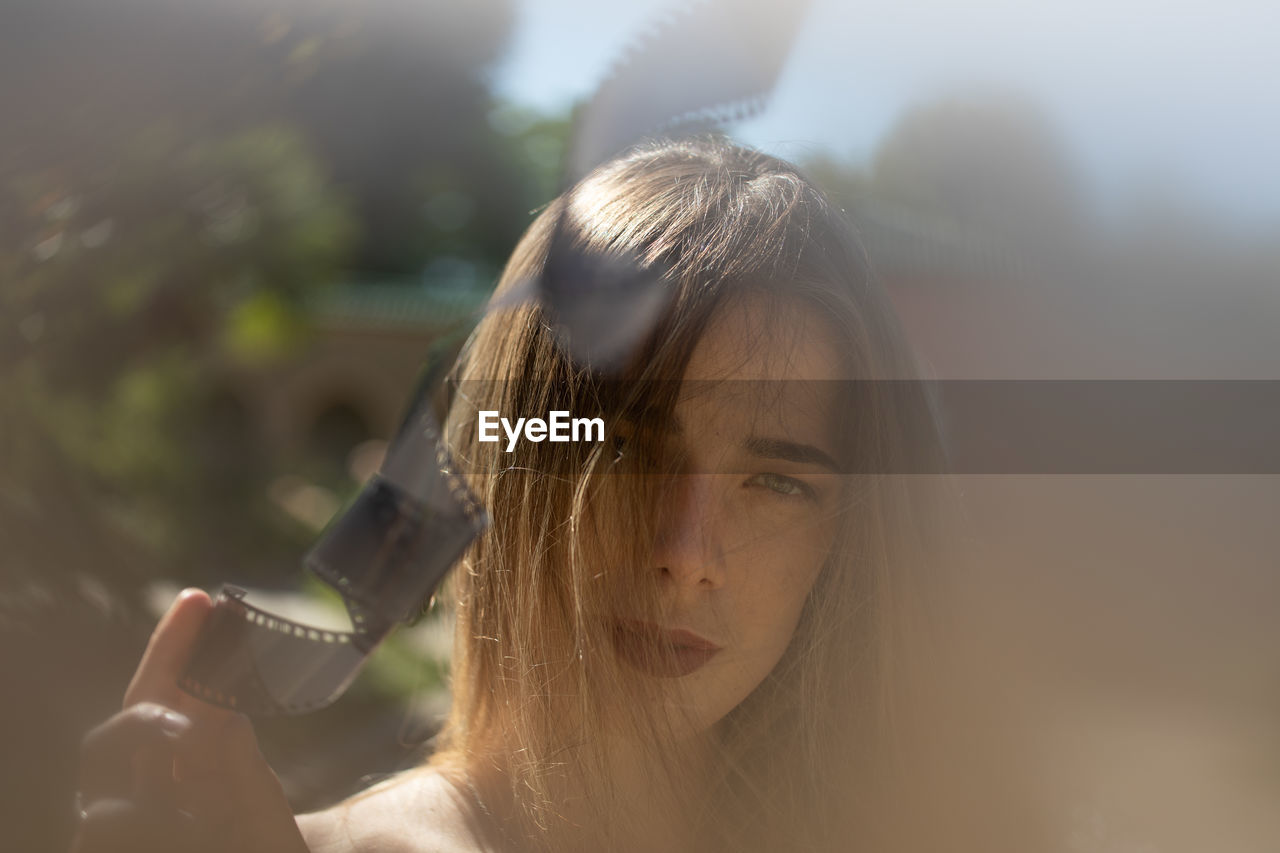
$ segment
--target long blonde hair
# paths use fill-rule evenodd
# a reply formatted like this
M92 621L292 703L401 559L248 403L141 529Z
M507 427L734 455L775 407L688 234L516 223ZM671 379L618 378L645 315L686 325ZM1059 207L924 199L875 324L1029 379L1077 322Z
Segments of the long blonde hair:
M611 793L607 745L621 733L644 744L711 844L725 848L846 849L857 806L871 802L871 778L887 762L892 727L902 719L903 680L924 634L923 590L929 589L928 506L899 466L937 458L937 437L897 320L844 216L794 166L712 137L647 144L598 169L541 213L515 249L496 290L497 301L542 273L553 237L588 255L625 256L661 272L670 302L638 356L614 381L566 355L543 309L533 302L506 305L485 317L465 347L454 374L456 393L446 430L453 454L494 521L453 577L458 619L452 670L453 705L431 764L446 769L502 756L526 837L563 850L572 836L585 848L609 849L614 833L635 833ZM656 491L611 444L522 443L513 451L477 440L476 415L482 409L536 416L555 410L603 416L606 424L670 416L676 381L711 317L745 292L819 312L837 332L851 374L870 381L858 384L843 440L858 481L843 506L847 520L811 593L790 646L764 683L714 728L714 785L682 777L669 722L651 713L662 686L621 674L612 664L609 613L651 611L659 605L639 568L651 559ZM556 797L567 778L600 818L590 826L564 827Z

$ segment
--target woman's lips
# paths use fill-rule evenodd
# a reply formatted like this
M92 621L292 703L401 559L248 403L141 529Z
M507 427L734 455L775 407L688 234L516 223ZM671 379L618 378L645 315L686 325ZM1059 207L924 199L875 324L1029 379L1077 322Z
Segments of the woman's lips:
M618 623L614 632L615 647L622 658L638 669L656 677L679 677L687 675L702 667L722 649L718 645L690 631L682 629L663 629L647 623L624 621Z

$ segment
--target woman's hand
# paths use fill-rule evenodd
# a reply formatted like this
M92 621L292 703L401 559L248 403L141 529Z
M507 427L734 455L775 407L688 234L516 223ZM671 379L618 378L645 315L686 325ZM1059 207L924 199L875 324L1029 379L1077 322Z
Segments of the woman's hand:
M199 590L184 590L157 626L125 695L124 709L88 733L82 744L80 780L81 819L71 853L143 853L180 851L198 853L303 853L307 850L277 778L260 754L250 720L243 715L207 704L178 689L176 681L213 606L208 596Z

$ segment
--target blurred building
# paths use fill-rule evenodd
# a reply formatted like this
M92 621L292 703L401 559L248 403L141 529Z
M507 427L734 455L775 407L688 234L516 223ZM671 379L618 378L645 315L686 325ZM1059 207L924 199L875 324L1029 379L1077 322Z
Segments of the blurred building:
M487 292L467 285L428 288L394 282L357 282L330 289L309 305L306 319L309 332L306 344L284 358L257 365L227 367L223 380L227 406L237 408L247 425L270 453L286 456L302 447L340 461L351 448L368 439L389 439L399 423L432 343L442 335L468 324L487 298Z

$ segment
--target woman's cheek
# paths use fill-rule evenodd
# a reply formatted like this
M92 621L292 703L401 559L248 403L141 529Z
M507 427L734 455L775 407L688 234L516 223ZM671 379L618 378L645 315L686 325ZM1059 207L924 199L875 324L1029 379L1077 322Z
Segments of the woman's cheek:
M787 537L783 539L774 539L756 553L759 559L752 576L756 579L754 597L783 622L788 630L792 629L807 597L826 559L826 550L815 548L814 543L804 537Z

